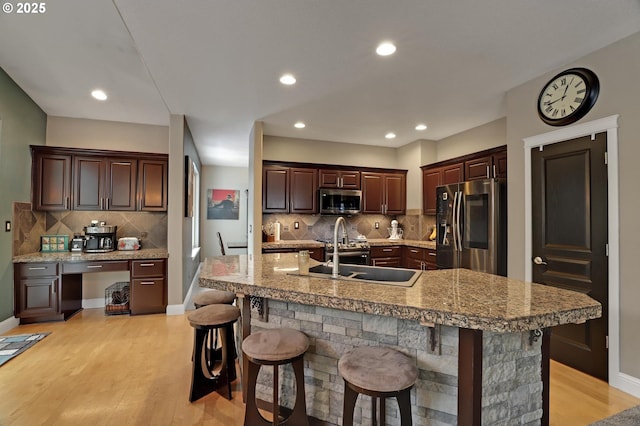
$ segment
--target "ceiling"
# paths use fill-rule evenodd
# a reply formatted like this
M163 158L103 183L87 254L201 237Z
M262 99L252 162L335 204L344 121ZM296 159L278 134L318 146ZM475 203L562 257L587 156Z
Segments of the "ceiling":
M266 135L396 147L421 139L437 140L505 116L505 93L517 85L576 60L585 55L640 30L640 2L636 0L455 0L193 0L186 2L171 0L60 0L45 3L46 11L41 14L0 13L0 65L48 115L167 125L171 114L185 114L203 164L247 166L250 131L255 120L263 121ZM383 58L374 53L378 42L392 40L397 46L396 54ZM95 101L88 93L99 86L110 96L106 102ZM286 87L277 81L284 72L294 73L298 83ZM297 120L307 123L303 130L292 127ZM428 124L427 131L414 130L417 123ZM387 132L395 132L396 139L384 139Z

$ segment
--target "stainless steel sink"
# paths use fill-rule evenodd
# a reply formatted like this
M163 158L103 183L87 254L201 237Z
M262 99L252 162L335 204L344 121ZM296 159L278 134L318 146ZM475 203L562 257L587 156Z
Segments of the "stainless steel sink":
M405 269L345 264L339 265L338 279L343 280L364 282L407 287L411 287L421 274L422 271ZM309 268L309 275L315 277L332 279L332 267L323 264Z

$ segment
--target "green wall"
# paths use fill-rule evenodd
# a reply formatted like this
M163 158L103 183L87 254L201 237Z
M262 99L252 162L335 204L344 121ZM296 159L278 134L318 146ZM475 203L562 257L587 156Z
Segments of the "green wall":
M13 276L12 253L12 232L4 232L5 221L12 221L12 202L30 202L30 179L31 163L29 145L45 145L46 137L46 124L47 116L15 83L0 67L0 216L2 228L0 230L0 322L13 316Z

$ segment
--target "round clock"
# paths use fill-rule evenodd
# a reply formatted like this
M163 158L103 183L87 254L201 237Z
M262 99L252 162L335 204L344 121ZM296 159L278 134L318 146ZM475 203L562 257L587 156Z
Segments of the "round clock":
M539 95L537 108L538 114L543 122L553 126L560 126L573 123L585 116L595 103L599 94L599 81L596 75L590 70L583 68L571 68L556 75L546 84Z

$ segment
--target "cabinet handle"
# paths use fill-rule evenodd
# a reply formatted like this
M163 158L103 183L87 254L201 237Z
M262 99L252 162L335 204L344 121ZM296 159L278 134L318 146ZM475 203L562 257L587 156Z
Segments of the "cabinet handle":
M106 210L109 210L109 203L110 205L109 201L109 198L106 198Z
M493 177L496 178L497 178L496 167L497 166L493 165Z
M490 170L488 164L486 167L486 177L489 178L490 178Z
M411 249L409 250L413 253L418 253L419 251L415 249Z
M32 270L44 270L47 268L45 267L30 267L27 269Z
M381 251L388 252L390 252L394 250L391 248L385 248Z
M102 265L87 265L87 268L90 269L102 268Z
M430 256L434 256L435 258L436 254L436 253L429 252L428 255Z
M143 263L138 266L142 267L151 267L155 266L155 263Z
M143 285L153 285L156 283L152 281L141 281L140 284Z

